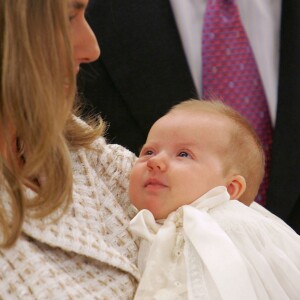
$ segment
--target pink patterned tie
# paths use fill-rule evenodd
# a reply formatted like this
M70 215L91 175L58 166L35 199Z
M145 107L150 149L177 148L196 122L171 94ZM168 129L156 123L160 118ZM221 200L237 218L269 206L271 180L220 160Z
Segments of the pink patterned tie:
M203 73L203 94L206 99L213 95L219 97L226 103L231 106L245 116L254 127L258 134L262 142L266 156L266 174L256 199L258 203L265 205L266 199L266 193L269 179L270 157L270 153L272 141L272 127L268 108L265 93L252 50L240 19L238 9L234 0L208 0L204 21L202 47Z

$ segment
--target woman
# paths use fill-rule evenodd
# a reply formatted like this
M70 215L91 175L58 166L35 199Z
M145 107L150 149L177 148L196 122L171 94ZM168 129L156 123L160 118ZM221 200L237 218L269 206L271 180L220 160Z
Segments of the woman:
M138 278L136 263L137 247L127 228L128 222L135 212L129 204L125 191L128 183L128 174L135 159L134 155L118 145L107 145L101 136L104 129L102 124L95 126L88 125L72 114L75 91L75 77L81 63L91 62L99 57L99 48L93 34L84 17L85 10L88 0L0 0L0 44L1 66L0 127L0 226L1 239L0 258L0 284L1 298L40 299L90 298L107 299L129 299L133 297Z

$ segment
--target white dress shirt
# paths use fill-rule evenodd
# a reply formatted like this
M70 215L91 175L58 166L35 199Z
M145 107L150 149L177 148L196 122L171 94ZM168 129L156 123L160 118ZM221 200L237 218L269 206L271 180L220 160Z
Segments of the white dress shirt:
M271 117L273 125L275 124L277 101L278 75L279 71L279 46L280 28L281 0L235 0L239 10L242 22L251 44L265 90L268 102ZM202 81L201 73L202 59L201 55L202 47L202 32L203 22L206 5L207 0L170 0L179 32L192 76L199 94L201 97Z

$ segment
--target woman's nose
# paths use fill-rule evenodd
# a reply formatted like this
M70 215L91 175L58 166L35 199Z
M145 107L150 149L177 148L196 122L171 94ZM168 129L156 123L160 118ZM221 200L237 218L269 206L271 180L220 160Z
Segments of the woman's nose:
M163 154L159 154L152 157L147 161L147 165L148 169L153 170L157 170L162 172L166 170L167 168L167 163L166 159Z
M100 48L98 44L97 40L92 30L86 20L83 20L83 23L81 27L76 32L76 36L74 44L74 52L75 60L76 60L78 64L83 63L89 63L95 61L100 55Z

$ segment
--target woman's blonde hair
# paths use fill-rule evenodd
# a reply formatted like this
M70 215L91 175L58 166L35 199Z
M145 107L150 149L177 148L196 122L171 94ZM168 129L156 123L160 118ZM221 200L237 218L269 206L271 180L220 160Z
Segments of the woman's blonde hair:
M72 198L72 186L73 182L72 169L69 149L83 146L88 147L98 134L103 134L103 128L102 124L96 127L81 127L72 116L75 96L75 79L73 61L72 45L70 39L68 12L69 0L0 0L0 70L1 74L0 103L0 219L0 244L7 247L14 243L21 231L24 216L28 214L34 217L43 217L60 207L66 208ZM24 186L29 187L36 192L35 197L27 198Z
M189 99L191 100L184 101L174 106L170 111L171 112L181 110L190 111L194 113L201 112L207 112L213 115L218 115L228 119L232 126L229 127L230 131L230 146L227 150L226 157L224 157L224 173L232 172L233 171L238 173L233 175L241 175L245 178L247 186L246 190L239 200L245 203L250 203L254 200L264 176L265 162L265 156L261 142L257 134L246 118L229 106L218 100L201 100Z

